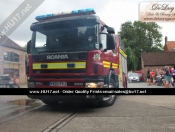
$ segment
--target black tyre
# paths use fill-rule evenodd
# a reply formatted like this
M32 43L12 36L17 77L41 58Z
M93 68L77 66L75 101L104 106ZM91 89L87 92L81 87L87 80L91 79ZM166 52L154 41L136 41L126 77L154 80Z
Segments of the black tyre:
M119 80L116 84L115 88L119 88Z
M52 106L58 106L59 101L58 103L58 101L48 100L43 100L41 101L47 105Z
M111 106L115 103L116 97L117 99L116 95L107 95L103 97L103 101L97 103L102 107L106 107ZM110 79L109 88L116 88L117 87L116 84L113 79Z
M126 77L125 80L126 78L125 83L127 89L128 87L128 83Z

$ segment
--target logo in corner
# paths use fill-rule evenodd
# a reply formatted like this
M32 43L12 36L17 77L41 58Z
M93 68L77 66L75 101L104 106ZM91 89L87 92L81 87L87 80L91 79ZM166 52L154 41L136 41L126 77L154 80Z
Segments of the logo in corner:
M95 62L96 61L100 61L100 59L101 59L99 54L95 54L93 58Z

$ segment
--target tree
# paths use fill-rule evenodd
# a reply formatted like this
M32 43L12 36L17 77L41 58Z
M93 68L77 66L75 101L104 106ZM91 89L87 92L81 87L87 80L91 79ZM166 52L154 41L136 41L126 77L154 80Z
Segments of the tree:
M126 49L126 51L125 51L128 57L128 70L137 70L141 69L141 52L159 52L163 50L163 46L161 45L161 41L162 35L160 32L161 27L157 24L153 22L149 22L149 23L138 21L134 21L134 23L127 21L121 25L120 32L119 30L118 34L121 38L123 43Z

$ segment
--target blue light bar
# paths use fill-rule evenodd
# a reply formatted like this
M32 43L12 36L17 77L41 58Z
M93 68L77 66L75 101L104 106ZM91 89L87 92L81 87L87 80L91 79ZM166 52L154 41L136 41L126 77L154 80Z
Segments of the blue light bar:
M92 8L86 8L88 9L75 10L72 11L72 13L77 13L90 12L94 12L94 9Z
M54 13L53 16L60 16L64 13L60 12L62 13Z
M80 9L82 10L78 10L78 12L85 12L85 9Z
M52 17L54 15L52 14L46 14L46 17Z
M72 13L78 13L78 10L73 10Z
M68 11L70 12L62 12L63 15L68 14L72 14L72 11Z
M35 19L41 19L46 17L46 15L39 15L41 16L36 16Z
M52 14L48 14L44 15L36 16L35 19L38 19L36 20L41 19L48 17L52 17L54 15Z
M78 15L83 15L90 14L88 15L93 14L95 14L95 12L93 8L86 8L88 9L75 10L67 12L56 13L52 14L54 13L50 14L43 15L37 16L34 18L37 20L42 20L52 18L59 17L63 17L72 16L70 15L74 16L75 14Z

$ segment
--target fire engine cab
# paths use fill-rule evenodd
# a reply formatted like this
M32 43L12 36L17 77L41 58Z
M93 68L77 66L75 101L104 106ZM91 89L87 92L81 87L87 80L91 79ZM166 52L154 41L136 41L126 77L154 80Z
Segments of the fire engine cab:
M87 8L89 9L75 10L68 12L64 12L53 14L49 14L37 16L36 17L37 22L33 23L30 28L33 33L31 39L27 44L28 62L26 68L26 73L28 77L28 88L78 88L119 88L119 75L122 74L123 87L127 87L126 76L120 70L121 64L120 66L121 61L119 60L120 54L124 55L124 53L120 47L120 39L117 35L116 37L114 28L110 27L103 22L99 17L95 15L95 12L93 8ZM113 105L116 99L116 95L112 95L84 96L83 95L79 96L60 95L56 96L42 95L39 96L35 95L27 95L31 98L40 99L45 103L49 105L57 104L60 101L67 101L69 100L73 101L80 100L97 101L101 106L108 106Z

